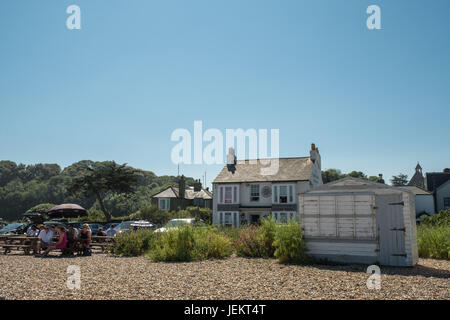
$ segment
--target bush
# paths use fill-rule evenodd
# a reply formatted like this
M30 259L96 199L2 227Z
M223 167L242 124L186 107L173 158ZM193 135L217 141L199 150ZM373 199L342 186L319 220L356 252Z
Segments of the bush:
M450 208L446 209L439 212L441 213L426 217L422 220L421 224L427 226L445 226L450 227Z
M149 254L152 260L157 261L191 261L193 257L192 251L193 253L194 242L193 229L190 227L182 227L180 228L166 231L158 234L155 245Z
M205 260L215 258L219 259L231 255L232 251L231 241L226 237L219 233L213 228L194 228L190 226L184 226L179 228L160 233L156 236L156 243L148 253L148 256L155 261L169 261L167 262L182 261Z
M450 226L445 226L443 225L439 226L421 225L417 228L418 240L418 250L420 258L450 259Z
M291 220L288 224L278 225L276 229L274 247L275 245L275 251L274 256L282 263L304 263L308 261L308 257L306 254L306 245L303 236L302 228L298 222Z
M252 225L241 229L239 234L239 238L235 241L235 250L237 255L243 257L250 257L254 258L261 257L268 257L269 255L270 249L266 248L264 238L263 232L263 228Z
M207 229L203 228L196 228L194 234L194 259L197 260L220 259L231 255L233 251L232 245L232 241L227 237L222 234L218 233L216 229L211 228Z
M246 257L254 257L252 258L260 257L264 258L273 257L275 249L274 244L277 225L275 219L271 217L267 219L263 219L259 227L253 225L240 229L239 235L235 241L235 248L237 256Z
M114 252L116 255L127 256L139 256L153 247L155 235L153 231L149 230L136 230L138 231L133 231L121 233L116 235L115 240L116 244L114 248Z

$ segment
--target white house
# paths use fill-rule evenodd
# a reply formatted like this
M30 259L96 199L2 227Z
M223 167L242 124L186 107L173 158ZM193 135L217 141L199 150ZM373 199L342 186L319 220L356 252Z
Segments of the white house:
M407 185L409 186L403 186L400 188L404 188L410 190L415 196L415 204L416 216L419 216L423 214L431 215L435 213L435 205L434 200L433 193L419 187L415 186L411 186Z
M275 173L270 175L264 174L265 163L260 160L254 161L245 160L239 161L235 160L232 164L225 166L213 182L213 224L220 225L238 227L243 224L257 223L262 217L272 215L279 221L286 221L290 218L298 219L298 199L297 194L308 190L315 186L322 185L321 168L321 159L318 148L312 143L309 157L287 158L278 159L279 170ZM227 157L233 157L234 149Z

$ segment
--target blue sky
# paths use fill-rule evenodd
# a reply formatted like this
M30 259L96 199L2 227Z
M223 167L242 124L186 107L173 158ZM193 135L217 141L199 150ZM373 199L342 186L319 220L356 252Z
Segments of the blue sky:
M386 179L401 172L411 175L418 160L426 171L439 171L450 166L450 37L449 20L450 2L446 0L421 1L341 0L320 1L280 0L252 0L128 1L100 0L42 1L2 0L0 4L0 158L28 164L42 162L59 164L63 167L83 159L110 160L153 171L159 175L177 173L177 166L170 161L171 148L176 144L170 141L171 132L179 127L193 131L193 120L202 120L204 128L280 129L280 156L307 156L312 141L321 151L323 168L338 168L343 171L360 170L369 175L385 174ZM208 185L217 174L221 166L181 165L181 172L200 179L206 170ZM380 5L382 30L366 29L366 8L372 4ZM68 30L65 25L67 17L66 9L71 3L81 7L81 30Z

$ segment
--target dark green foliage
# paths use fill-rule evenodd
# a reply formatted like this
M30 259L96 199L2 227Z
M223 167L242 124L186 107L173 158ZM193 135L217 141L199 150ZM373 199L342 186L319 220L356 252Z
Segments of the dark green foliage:
M127 195L133 193L137 184L138 178L133 168L126 166L126 164L120 165L117 164L113 161L107 161L105 162L98 162L86 164L82 169L81 174L71 179L67 185L67 189L69 193L86 197L95 196L102 212L103 212L107 221L111 220L111 214L106 208L103 199L106 193Z
M450 208L446 208L448 209L440 211L438 214L426 217L422 220L421 225L432 226L445 226L450 227Z
M375 176L371 176L369 177L364 173L360 171L353 171L349 173L346 174L341 172L341 170L335 169L327 169L329 170L322 171L322 177L323 183L327 183L341 179L347 177L352 177L362 179L369 180L373 182L378 182L379 178L379 177Z
M31 208L26 211L28 213L45 213L49 211L49 210L55 206L55 204L45 203L41 203L43 204L39 204Z
M392 177L390 181L393 186L404 186L408 184L408 176L404 174L400 173L399 175L395 176Z

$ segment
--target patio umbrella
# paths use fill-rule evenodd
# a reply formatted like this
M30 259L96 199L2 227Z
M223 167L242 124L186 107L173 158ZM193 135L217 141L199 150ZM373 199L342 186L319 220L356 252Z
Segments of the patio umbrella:
M74 217L87 216L87 210L80 206L76 204L61 204L50 209L47 213L48 216L53 218L56 217L70 218Z

